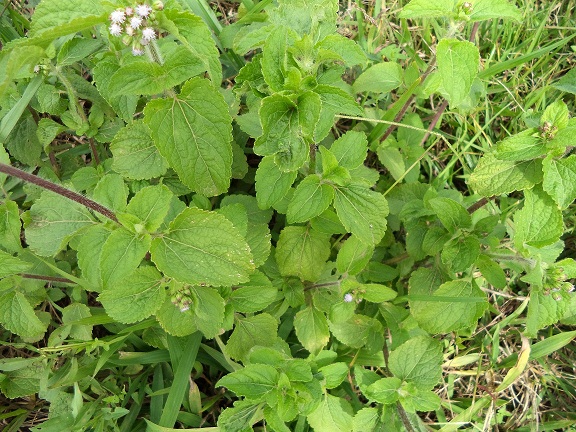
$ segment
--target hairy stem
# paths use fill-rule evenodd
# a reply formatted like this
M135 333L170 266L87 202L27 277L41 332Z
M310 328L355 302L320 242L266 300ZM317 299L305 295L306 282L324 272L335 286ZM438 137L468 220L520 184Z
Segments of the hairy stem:
M0 163L0 172L4 173L11 176L16 177L40 187L63 196L105 216L115 222L118 222L118 220L113 212L109 209L92 200L87 198L80 194L72 191L52 182L48 181L37 176L6 164Z
M32 279L41 280L49 282L53 282L72 283L76 283L69 279L65 278L49 276L32 274L21 273L20 276L27 279Z

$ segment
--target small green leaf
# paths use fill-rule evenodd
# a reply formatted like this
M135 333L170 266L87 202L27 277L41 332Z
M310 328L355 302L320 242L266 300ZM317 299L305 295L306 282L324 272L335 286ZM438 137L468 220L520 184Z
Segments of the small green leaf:
M14 201L6 200L0 206L0 247L10 252L18 252L22 249L20 237L21 227L18 205Z
M248 281L250 273L254 268L249 247L233 224L222 215L193 208L188 208L175 218L170 225L169 232L163 236L155 238L152 242L151 251L152 259L159 269L167 275L181 281L195 285L204 284L215 286L227 286Z
M71 65L82 60L102 47L102 41L98 39L82 38L73 38L64 43L58 53L57 62L60 66Z
M457 106L465 100L469 94L473 82L477 75L480 61L479 50L473 43L466 41L461 41L454 39L442 39L437 46L437 58L438 68L442 81L442 85L447 94L448 99L451 107Z
M499 160L516 161L522 161L536 158L546 153L546 146L544 141L538 136L533 136L535 129L529 129L529 130L519 134L511 136L498 143L495 155Z
M433 411L440 408L441 400L437 394L430 390L423 390L419 388L411 382L408 382L403 384L400 390L400 402L406 411L410 413L414 413L417 411Z
M429 389L430 390L440 381L442 374L441 364L443 359L442 354L442 344L429 336L417 336L404 343L390 353L388 363L388 367L394 376L404 381L408 381L415 384L419 388L423 390Z
M201 78L192 78L182 88L180 94L170 98L151 100L144 110L145 117L144 121L151 130L153 139L160 153L176 172L183 183L197 192L206 196L219 195L227 190L230 182L232 161L231 136L231 120L227 104L219 91L210 85L209 81Z
M314 141L319 142L327 136L334 123L334 118L336 114L353 115L363 115L363 111L359 107L354 98L349 94L343 90L337 87L321 84L314 88L314 91L319 94L322 102L322 108L319 120L314 135Z
M339 165L350 170L357 168L363 164L366 158L368 141L366 136L363 132L349 131L333 142L331 146L330 150L337 160Z
M222 326L224 321L225 309L225 303L216 289L205 287L194 286L190 288L193 305L192 311L195 323L198 328L203 334L206 339L211 339L222 333Z
M355 235L351 235L344 243L338 253L336 262L337 268L340 273L346 273L350 275L355 275L361 272L366 266L370 260L374 252L374 247L361 241Z
M278 373L274 367L264 364L250 364L241 369L231 373L220 379L216 384L217 387L226 387L238 396L243 396L248 399L257 400L261 399L276 386L279 377Z
M298 312L294 319L294 327L299 341L310 353L316 355L327 345L330 335L328 324L324 314L311 306L308 307Z
M562 76L556 83L552 84L553 87L561 91L576 94L576 69L570 69L567 73Z
M385 233L387 224L386 218L388 214L388 205L386 200L383 195L368 188L362 185L354 184L350 184L349 186L336 188L336 193L334 201L334 206L341 222L347 230L358 237L358 239L368 244L374 245L379 243Z
M568 124L569 118L569 113L567 105L560 99L547 107L544 112L541 119L541 124L549 123L551 127L559 129L565 128Z
M508 18L520 22L522 18L522 15L519 9L512 3L507 0L471 0L472 7L472 11L469 16L471 22L492 19L506 19Z
M31 264L0 250L0 278L24 272L31 268L32 266Z
M543 169L544 175L542 187L554 200L561 209L566 209L576 198L576 155L572 155L566 158L558 159L548 157L543 160Z
M168 167L168 163L158 152L151 137L151 133L147 126L141 121L135 121L118 132L110 144L110 149L113 155L113 169L124 176L136 180L148 179L161 176L165 173Z
M439 198L434 198L428 201L429 205L436 214L446 229L452 233L461 228L467 229L471 227L472 223L471 216L463 206L450 198L437 197Z
M110 230L106 228L101 224L97 224L84 231L79 243L77 247L78 265L82 272L82 277L88 281L95 290L102 286L100 263L101 252L104 244L110 235Z
M219 415L217 423L219 432L248 432L252 430L251 426L261 418L260 409L260 404L245 400L235 402L233 408L227 408Z
M168 296L155 314L158 321L161 326L168 334L179 337L187 336L197 331L199 329L196 325L195 318L191 311L182 311L179 307L172 303Z
M289 224L305 222L319 215L326 210L331 203L334 197L334 191L333 187L325 183L323 183L319 175L313 174L306 177L297 187L288 207L287 218Z
M307 417L308 422L316 432L350 432L352 429L352 409L349 403L345 399L328 394L326 394L319 406L311 413Z
M119 283L111 287L106 289L99 295L98 299L104 307L108 315L119 322L128 324L144 320L156 312L164 302L166 295L166 290L162 279L162 275L153 267L148 266L146 267L140 267Z
M87 305L80 303L72 303L64 308L62 311L62 323L70 328L69 333L70 337L74 339L87 341L92 340L92 335L93 325L72 324L75 322L92 316L90 309Z
M144 188L137 192L131 200L126 208L126 212L139 218L147 232L155 232L161 225L169 211L170 207L171 201L174 196L166 186L162 185L157 185Z
M366 63L367 59L366 55L360 46L353 40L339 34L332 34L327 36L315 45L315 48L320 49L324 49L337 53L344 61L345 65L351 67L357 65L362 65Z
M401 85L403 78L403 70L399 64L391 62L379 62L365 70L356 80L353 85L353 88L356 93L368 92L383 93L387 93L397 88Z
M323 376L325 381L325 387L328 389L337 388L347 377L349 372L349 368L347 364L343 362L337 362L324 366L319 369Z
M296 38L296 34L282 24L273 30L268 37L263 48L263 53L261 62L262 68L262 74L266 82L274 92L283 91L287 66L287 62L286 55L288 46L292 44Z
M486 255L480 255L476 261L476 264L483 277L493 286L498 289L502 289L506 287L507 279L503 269L496 262Z
M371 331L374 330L382 330L382 327L378 321L365 315L355 314L353 317L345 321L334 322L332 321L328 324L333 335L341 342L353 348L360 348L366 344Z
M236 311L246 313L251 313L259 311L270 305L276 298L278 294L278 290L263 273L257 271L250 276L250 281L235 289L230 296L230 302Z
M120 212L125 209L128 196L128 188L125 184L122 176L115 174L107 174L101 178L94 189L92 196L95 201L110 209L115 212Z
M365 300L369 302L376 303L380 303L389 301L394 299L397 295L396 291L386 286L378 284L362 284L358 289L358 294Z
M514 243L516 247L520 249L527 245L538 247L549 245L554 243L559 239L563 232L563 219L561 211L548 194L538 187L525 191L524 207L515 213L514 217L515 231Z
M150 235L138 236L124 228L118 228L111 233L103 245L100 260L100 266L102 282L105 288L115 287L117 283L128 276L137 268L148 251L150 247L151 241Z
M255 179L256 197L260 208L265 209L272 207L282 200L286 194L290 189L296 178L298 173L297 171L285 172L280 170L274 161L274 157L270 156L265 156L260 162L256 171Z
M411 0L409 4L404 7L399 15L400 18L424 18L447 17L453 16L454 10L454 0L440 0L432 2L428 0Z
M538 159L523 162L505 161L498 160L493 154L488 153L481 158L469 179L469 185L479 194L486 197L508 193L518 190L522 190L527 189L542 181L542 162Z
M262 347L272 346L276 340L278 324L275 318L265 312L254 316L244 318L242 317L238 318L234 330L230 336L226 345L226 351L231 358L239 360L243 360L254 346L264 346Z
M29 212L30 219L25 224L26 240L32 250L42 256L52 256L64 248L71 236L81 229L95 223L89 211L83 206L63 196L46 190L32 206Z
M330 241L327 235L320 233L309 227L301 226L288 226L283 229L277 242L276 255L276 259L280 272L284 276L297 276L304 280L314 282L318 280L324 268L326 262L330 254Z
M442 262L453 272L463 272L469 269L477 259L480 252L480 242L475 236L469 235L467 236L460 236L449 241L444 244L441 255Z
M403 381L396 377L386 377L388 378L383 378L369 385L366 390L365 395L371 400L384 404L393 404L398 400L399 394L399 390Z
M0 295L0 321L4 328L24 338L28 338L33 339L43 335L47 329L48 323L44 324L36 315L33 308L28 300L22 293L12 291L7 293Z

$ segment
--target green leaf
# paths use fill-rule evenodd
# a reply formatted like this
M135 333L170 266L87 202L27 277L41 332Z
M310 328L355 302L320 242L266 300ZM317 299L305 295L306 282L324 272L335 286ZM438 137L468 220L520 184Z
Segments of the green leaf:
M253 430L251 426L261 418L260 411L260 405L250 401L243 400L234 402L234 407L225 409L219 416L217 423L220 432L249 432Z
M245 318L241 317L237 319L235 327L226 345L226 351L231 358L239 360L243 360L254 346L262 346L264 347L271 346L276 342L278 324L275 318L265 312L254 316Z
M332 186L323 182L319 175L313 174L306 177L297 187L288 207L287 218L289 224L305 222L319 215L326 210L331 203L334 197L334 190Z
M286 54L289 46L295 41L297 35L283 24L272 30L265 43L263 49L263 53L261 61L262 71L263 76L270 89L276 92L283 90L287 66Z
M179 95L170 98L153 100L148 103L144 111L146 123L151 130L154 141L160 153L176 172L183 183L197 192L206 196L220 195L228 189L231 176L232 154L231 143L231 118L228 112L228 107L221 94L205 79L193 78L184 85Z
M115 174L107 174L101 178L95 187L92 196L95 201L110 209L115 212L123 211L125 209L128 196L128 188L125 184L122 176Z
M4 252L0 250L0 278L20 273L25 272L33 266L29 263L24 261L17 257L15 257L8 253Z
M471 227L472 223L471 216L461 204L449 198L437 197L439 198L434 198L428 201L429 205L436 214L446 229L452 233L461 228L467 229Z
M333 335L341 342L353 348L361 348L366 344L370 335L371 331L376 330L382 332L382 325L375 319L364 315L356 314L353 317L345 321L334 322L332 321L328 324Z
M102 47L102 41L98 39L78 38L73 38L64 43L58 52L57 63L62 66L71 65L82 60Z
M567 73L562 76L556 83L552 84L553 87L561 91L576 94L576 69L570 69Z
M506 287L507 279L503 269L496 262L486 255L480 255L477 260L476 264L483 277L493 286L498 289L502 289Z
M82 319L88 318L92 316L90 309L87 305L80 303L72 303L64 308L62 311L62 323L67 327L69 327L69 336L74 339L87 341L92 340L93 325L73 324L73 323Z
M43 335L47 329L48 323L44 324L36 315L33 308L28 300L22 293L12 291L0 296L0 321L4 328L18 335L23 338L28 338L33 339Z
M376 303L380 303L389 301L394 299L397 295L396 291L386 286L378 284L362 284L358 289L358 295L365 300L369 302Z
M187 208L170 225L169 232L161 237L155 238L152 242L151 251L152 259L159 269L167 275L180 281L196 285L204 284L215 286L227 286L248 281L250 272L254 270L250 249L234 225L222 215L193 208Z
M452 16L454 11L454 0L440 0L432 2L428 0L411 0L409 4L404 7L399 15L400 18L423 18L446 17Z
M513 19L516 21L520 22L522 18L522 15L519 9L512 3L507 0L471 0L472 7L472 11L469 16L471 22L493 19Z
M562 291L553 294L549 294L533 289L530 295L526 323L526 336L531 337L536 337L539 330L556 323L564 316L570 302L570 294Z
M457 106L465 100L469 94L474 80L477 76L480 59L478 48L473 43L466 41L461 41L454 39L442 39L437 46L437 56L438 70L440 74L443 88L447 93L447 97L451 107Z
M399 394L399 390L403 381L396 377L386 377L388 378L383 378L369 385L366 390L365 395L371 400L384 404L393 404L398 400Z
M25 221L26 240L32 250L42 256L52 256L64 248L71 236L81 229L95 223L89 211L85 207L58 194L48 191L44 191L41 196L32 206L29 212L29 220Z
M195 318L191 311L183 311L172 302L168 296L155 315L159 323L164 330L171 335L181 337L189 335L197 331L198 329L196 325Z
M315 87L313 91L320 95L322 106L320 117L314 135L314 141L319 142L327 136L334 123L334 118L336 114L353 115L364 115L362 111L353 97L343 90L336 87L322 84Z
M511 136L498 143L496 150L495 157L500 160L515 161L522 161L536 158L546 153L546 146L543 140L537 136L533 136L535 129L530 129L520 134Z
M348 131L331 144L330 150L337 160L339 165L350 170L357 168L363 164L367 154L367 147L368 143L366 135L362 132L352 131Z
M0 205L0 247L10 252L18 252L22 249L20 237L21 227L18 205L14 201L6 200Z
M270 305L276 298L278 294L278 290L263 273L257 271L250 276L250 281L234 290L230 297L230 302L236 311L246 313L251 313L259 311Z
M111 233L108 238L103 244L100 259L100 267L103 286L106 288L117 286L117 283L128 276L137 268L148 251L150 247L151 241L150 235L138 236L124 228L118 228Z
M361 272L366 266L370 260L374 252L374 247L359 240L357 236L352 235L344 242L338 253L336 262L337 268L340 273L351 275L355 275Z
M443 359L441 343L428 336L416 336L401 345L390 353L388 363L388 367L394 376L404 381L408 381L413 383L420 389L424 390L428 389L430 390L440 381L442 374L441 364Z
M325 49L336 53L344 60L344 64L349 67L366 64L367 56L359 45L353 40L338 34L332 34L327 36L315 45L315 48L320 49Z
M400 429L390 425L388 422L382 421L380 410L377 408L368 407L370 408L363 408L356 413L353 420L353 432L386 432L391 426L395 430L400 430Z
M515 230L514 243L517 248L521 249L526 245L538 247L546 246L554 243L559 239L563 232L563 219L561 211L547 193L538 187L524 191L525 197L523 208L515 213L514 218Z
M352 409L350 405L345 399L328 394L326 394L319 406L311 413L307 417L308 422L316 432L350 432L352 429Z
M368 244L375 245L379 243L385 233L387 224L386 218L388 215L388 205L386 200L383 195L368 188L362 185L352 184L346 187L337 187L334 202L334 207L341 222L347 230L358 237L358 239Z
M380 62L366 69L356 80L353 85L354 92L359 93L366 92L387 93L397 88L401 85L403 78L403 70L399 64L391 62Z
M53 142L57 135L65 131L66 127L60 124L49 118L42 118L38 123L38 127L36 131L37 137L41 145L44 147L45 151L49 152L49 145Z
M474 264L480 252L480 241L475 236L469 235L467 236L460 236L451 240L444 244L441 255L442 262L453 272L457 273L466 271Z
M110 231L101 224L97 224L84 231L77 248L78 265L82 272L82 277L92 285L93 289L97 289L101 287L102 283L100 265L100 259L103 245L110 235Z
M258 400L262 399L267 393L274 389L279 378L279 374L274 367L264 364L250 364L241 369L231 373L220 379L216 384L217 387L226 387L237 395L246 397L247 399Z
M286 194L290 189L296 178L298 173L297 171L285 172L280 170L276 164L273 156L265 156L260 162L256 171L255 179L256 197L260 208L265 209L272 207L282 200Z
M311 306L309 306L295 314L294 326L299 342L312 354L317 355L328 343L330 335L328 324L324 314Z
M406 411L410 413L414 413L417 411L433 411L441 407L441 399L437 394L430 390L422 390L412 383L404 383L400 391L400 402Z
M325 388L330 389L338 387L347 377L349 372L349 368L347 364L343 362L337 362L324 366L319 369L323 376L325 381Z
M86 2L79 0L43 0L36 8L33 17L29 36L32 40L44 38L48 40L52 40L65 35L75 33L85 29L105 22L107 17L106 11L99 0L95 0L90 2Z
M476 283L463 280L454 280L443 283L436 289L430 288L430 284L426 285L428 279L431 275L425 272L415 272L410 279L409 302L411 314L416 320L421 328L432 334L463 330L474 326L487 308L486 296Z
M124 176L136 180L148 179L161 176L165 173L168 167L168 162L159 153L151 137L151 133L148 127L141 121L136 121L122 129L116 134L110 145L110 149L113 155L113 169Z
M40 157L42 150L42 146L37 135L37 125L34 119L29 113L25 113L16 125L4 142L6 150L9 151L12 157L25 164L34 166L40 164Z
M281 171L294 171L298 169L308 160L309 148L302 137L299 130L299 117L297 105L288 97L278 94L274 94L263 99L259 113L263 130L263 134L255 141L254 148L255 153L265 156L275 156L274 160Z
M48 378L49 369L39 358L29 358L23 367L13 370L9 370L3 373L0 382L0 391L11 399L19 398L27 396L31 396L40 391L41 386L45 386L45 383ZM21 361L22 359L16 357L15 361Z
M554 200L561 209L566 209L576 198L576 155L572 155L567 158L559 159L548 157L543 160L543 170L544 174L542 187Z
M302 280L314 282L318 280L322 273L326 262L330 254L330 243L329 236L318 232L309 227L301 226L288 226L283 229L277 242L276 255L276 259L280 273L284 276L298 276Z
M545 110L540 121L542 125L549 123L553 127L560 129L564 128L568 126L569 118L569 113L567 105L560 99L553 103L548 106Z
M99 295L98 299L104 307L108 315L118 322L129 324L143 320L154 314L164 302L166 295L166 290L162 279L162 275L153 267L148 266L146 267L140 267L119 283L111 287L106 289Z
M193 306L192 311L195 323L198 328L203 334L206 339L211 339L222 333L222 326L224 321L225 309L225 303L216 289L205 287L191 286L190 290L193 301Z
M542 181L542 162L537 159L525 162L503 161L497 159L494 155L489 153L482 157L470 177L469 184L478 194L488 197L494 195L506 194L514 191L527 189Z
M170 190L165 185L157 185L144 188L137 192L131 200L126 208L126 212L139 218L146 230L151 233L157 230L161 225L167 215L171 205L171 201L174 196Z

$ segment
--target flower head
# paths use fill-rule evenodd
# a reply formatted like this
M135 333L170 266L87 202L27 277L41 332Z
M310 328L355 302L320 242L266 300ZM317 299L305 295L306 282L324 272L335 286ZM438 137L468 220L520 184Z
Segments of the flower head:
M109 18L112 23L119 24L124 22L126 17L125 11L121 10L116 10L111 13L111 14Z
M145 41L150 41L154 39L156 39L156 35L155 30L149 27L148 27L142 30L142 36Z
M353 301L353 295L350 293L348 293L344 295L344 302L345 302L349 303Z
M135 32L134 28L130 26L126 26L125 31L126 29L126 33L130 36L134 36Z
M110 25L109 30L110 34L114 36L120 36L122 33L122 28L119 24L115 23L114 23Z
M135 56L140 56L144 54L144 51L140 48L136 46L133 46L132 50L132 54Z
M126 7L125 10L126 16L132 16L134 13L134 9L131 7Z
M143 21L141 17L137 16L135 16L130 19L130 26L135 29L137 29L141 26Z
M148 5L146 4L142 4L137 6L136 6L135 10L137 15L138 15L143 18L146 18L152 12L152 8Z

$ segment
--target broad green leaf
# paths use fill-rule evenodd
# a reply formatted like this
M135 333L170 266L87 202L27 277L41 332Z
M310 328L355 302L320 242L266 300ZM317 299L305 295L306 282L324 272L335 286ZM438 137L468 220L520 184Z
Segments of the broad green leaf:
M471 216L461 204L449 198L438 197L430 200L428 202L430 206L446 229L453 232L461 228L467 229L471 227L472 223Z
M337 322L332 321L329 323L329 327L332 333L340 342L353 348L360 348L366 344L371 332L375 330L382 332L382 327L377 320L365 315L355 314L353 317L345 321Z
M58 194L48 191L44 191L41 196L32 206L28 214L29 219L25 220L25 226L26 240L32 250L42 256L52 256L64 248L71 236L79 230L95 223L90 213L85 207Z
M267 393L274 389L279 378L279 374L274 367L264 364L250 364L241 369L231 373L220 379L216 384L217 387L226 387L238 396L243 396L248 399L259 400L263 398Z
M337 234L344 234L347 232L346 230L340 221L337 214L330 208L324 212L320 215L316 217L311 220L311 224L312 228L319 232L330 235Z
M356 413L353 420L353 432L385 432L391 428L395 428L392 430L401 430L385 422L383 422L381 418L382 417L379 409L374 407L370 407L366 408L363 408Z
M516 21L520 22L522 18L522 15L519 9L511 2L507 0L471 0L472 10L469 16L471 22L492 19L513 19Z
M246 237L248 230L248 217L247 210L243 204L239 203L236 203L224 206L216 210L216 212L225 216L228 220L232 222L242 236Z
M467 236L460 236L445 243L442 249L441 256L442 262L453 272L463 272L469 269L477 259L480 252L480 241L475 236L469 235Z
M525 332L527 337L536 337L539 330L556 323L562 318L567 310L570 303L570 294L563 291L562 290L554 293L547 293L533 289L530 295L526 323L526 330Z
M480 58L478 49L473 43L466 41L461 41L454 39L442 39L437 46L437 56L438 70L440 74L443 88L446 92L451 107L457 106L465 100L469 94L473 82L477 75L478 71Z
M172 98L156 99L148 103L144 111L146 124L151 130L154 141L160 153L176 172L183 183L197 192L206 196L214 196L225 192L229 186L231 175L232 156L231 141L231 118L228 112L228 107L221 94L207 80L200 78L193 78L184 85L179 95Z
M90 309L88 306L82 303L72 303L64 308L62 311L62 323L69 328L69 334L70 338L74 339L87 341L92 340L93 325L77 324L72 324L75 322L92 316Z
M476 264L483 277L492 285L496 288L501 289L505 288L507 282L506 275L500 265L498 264L487 255L480 255L476 261Z
M525 198L523 208L515 213L514 218L515 231L514 242L515 246L520 249L526 245L538 247L541 247L555 243L559 239L563 232L563 219L561 211L548 194L538 187L525 191Z
M280 415L276 409L270 407L269 405L264 408L264 419L266 423L267 427L268 427L275 432L291 432L290 428L287 427L284 421L280 416Z
M190 288L193 301L193 306L192 311L194 315L194 320L197 327L203 334L206 339L211 339L222 333L222 326L224 321L225 309L225 303L216 289L205 287L194 286Z
M38 123L38 127L36 131L37 137L41 145L49 152L49 145L53 142L57 135L65 131L66 127L60 124L49 118L42 118Z
M174 196L170 190L165 185L157 185L144 188L137 192L127 205L126 212L139 218L142 223L144 228L149 232L154 232L160 227L170 209L171 201Z
M260 314L245 318L241 317L237 319L235 327L226 345L226 351L231 358L238 360L243 360L254 346L262 346L264 347L271 346L275 343L277 335L278 324L275 318L265 312Z
M330 150L337 160L339 165L350 170L357 168L363 164L366 158L368 141L366 135L362 132L352 131L348 131L334 142L330 147Z
M78 38L74 38L67 41L59 50L57 58L57 63L62 66L67 65L71 65L82 60L102 47L102 41L98 39Z
M179 307L172 303L168 296L164 301L164 302L155 314L158 321L162 328L169 334L180 337L189 335L197 331L198 329L196 325L195 318L190 310L182 311Z
M422 249L425 254L431 256L435 255L441 251L446 243L451 240L451 235L443 228L439 226L430 226L426 231L422 243Z
M33 17L29 36L32 40L37 39L44 38L48 40L52 40L65 35L75 33L87 28L106 22L107 12L100 0L95 0L90 2L86 2L81 0L43 0L36 8Z
M295 314L294 327L299 341L310 353L316 355L327 345L330 335L328 324L324 314L311 306L309 306Z
M106 289L99 295L98 299L104 307L107 314L115 320L119 322L128 324L143 320L154 314L162 305L166 296L166 291L161 274L153 267L147 266L138 268L126 278Z
M78 265L82 272L82 277L90 283L95 290L102 286L100 266L100 259L103 245L109 237L111 232L101 224L97 224L84 231L77 248Z
M320 49L325 49L336 53L344 60L344 64L349 67L356 65L362 65L366 63L367 57L361 47L353 40L339 34L332 34L327 36L315 45L315 48Z
M525 162L503 161L499 160L492 154L488 153L481 158L469 179L469 185L479 194L486 197L508 193L518 190L523 190L529 188L542 181L542 162L537 159Z
M351 275L355 275L361 272L366 266L370 260L374 252L374 246L365 243L359 240L357 236L352 235L344 242L338 253L336 262L337 268L340 273Z
M217 422L218 428L218 432L249 432L253 430L251 426L261 418L260 409L260 404L245 400L235 402L233 407L225 409L219 416Z
M533 136L535 129L529 129L529 130L519 134L511 136L498 143L495 155L497 159L511 161L521 161L538 158L547 152L545 143L539 136Z
M257 271L250 276L250 281L235 289L230 296L230 302L236 311L246 313L251 313L259 311L267 307L277 298L278 290L263 273Z
M561 91L576 94L576 69L572 68L557 81L556 83L552 84L553 87Z
M399 180L405 177L406 171L406 157L402 154L398 148L387 145L388 138L378 147L377 151L378 159L390 173L395 180Z
M297 276L301 279L313 282L317 281L320 277L322 273L326 262L330 254L330 240L327 235L317 232L310 227L300 226L288 226L283 229L277 242L276 255L276 261L281 274L284 276Z
M20 273L25 272L33 266L29 263L0 250L0 278Z
M40 391L41 387L45 385L50 370L40 358L36 357L27 359L27 363L22 367L14 370L10 370L3 372L3 378L0 382L0 391L10 399L14 399L27 396L31 396ZM16 358L17 362L22 359Z
M17 123L4 142L5 149L10 152L11 156L24 164L33 166L40 165L40 157L42 150L42 146L37 135L37 125L34 119L29 113L25 113Z
M18 252L22 249L20 237L21 227L18 205L14 201L6 200L0 205L0 247L10 252Z
M385 233L387 224L386 218L388 215L388 205L386 200L383 195L368 188L362 185L354 184L350 184L349 186L336 188L336 193L334 201L334 207L341 222L347 230L358 237L358 239L368 244L375 245L379 243Z
M260 208L265 209L269 208L273 206L283 199L286 194L290 189L298 173L297 171L285 172L280 170L276 164L273 156L265 156L260 162L256 171L255 179L256 197Z
M543 170L544 174L542 187L553 199L561 209L566 209L576 198L576 155L572 155L566 158L558 159L548 157L543 160Z
M307 91L300 94L297 101L298 109L298 119L302 135L312 141L315 129L318 122L321 110L322 104L320 96L316 93L312 91Z
M383 285L377 284L362 284L358 289L358 295L368 302L376 303L380 303L390 301L396 298L397 294L394 290L389 287Z
M276 25L288 25L301 36L308 34L313 34L316 40L322 40L325 36L330 35L335 33L338 8L338 2L335 0L279 0L279 7L270 11L270 21Z
M118 282L127 277L137 268L148 251L151 243L151 239L149 234L138 236L124 228L120 227L112 232L102 246L100 258L100 268L102 281L104 288L114 287Z
M267 224L261 223L255 224L251 223L248 228L248 233L246 237L246 241L248 244L252 253L255 268L257 268L264 264L270 255L271 247L271 235L270 230Z
M353 85L353 88L356 93L368 92L374 92L380 94L387 93L397 88L401 85L403 78L403 70L399 64L391 62L380 62L366 69L356 80Z
M276 92L283 90L287 66L287 52L288 46L292 44L296 38L296 35L282 23L271 32L267 39L263 48L263 53L261 61L262 71L263 76L270 89Z
M429 286L424 285L427 281L428 274L417 273L410 278L409 302L411 314L416 320L421 328L432 334L463 330L474 326L487 308L486 296L476 283L463 280L455 280L446 282L442 284L430 294Z
M275 162L281 171L294 171L300 168L308 160L309 148L299 132L299 117L297 105L288 97L278 94L274 94L263 99L259 113L263 130L263 135L258 138L254 145L254 149L255 153L265 156L270 156L274 155Z
M311 413L307 417L308 422L316 432L350 432L352 429L352 409L348 401L342 398L326 394L319 406Z
M541 118L541 124L544 125L548 123L553 127L560 129L564 128L568 126L569 118L569 111L567 105L560 99L553 103L548 106L545 110Z
M325 138L334 124L334 119L336 114L353 115L364 115L362 111L353 97L343 90L337 87L321 84L314 88L314 92L319 93L322 104L322 108L319 120L314 135L314 142L320 142Z
M338 362L324 366L319 369L323 376L325 381L325 387L329 389L335 388L339 386L347 377L349 373L349 368L347 364L343 362Z
M455 3L454 0L439 0L435 1L423 0L411 0L409 4L404 7L399 15L400 18L422 18L445 17L453 16Z
M22 293L12 291L0 296L0 322L4 328L18 335L23 338L37 338L42 335L47 329L47 323L45 324L37 317L32 306L26 297Z
M289 224L305 222L319 215L326 210L331 203L334 197L334 188L330 185L323 182L319 175L313 174L306 177L297 187L288 207L287 218Z
M415 384L418 388L424 390L428 389L430 390L440 381L442 374L441 364L443 359L441 343L428 336L416 336L401 345L390 353L388 363L388 367L394 376L404 381L408 381Z
M388 378L383 378L369 385L366 390L365 395L371 400L384 404L393 404L398 400L399 394L399 390L403 381L396 377L386 377Z
M403 384L399 392L400 396L399 401L405 410L410 413L414 413L417 411L433 411L439 409L442 401L437 394L430 390L423 390L416 385L410 382L408 382Z
M110 149L113 155L113 169L124 176L136 180L148 179L161 176L167 171L168 164L165 158L160 155L151 137L151 133L148 127L141 121L137 121L121 129L115 136L110 145Z
M93 191L92 196L95 201L115 212L123 211L126 207L128 195L128 188L125 184L123 178L119 174L106 174L106 175L100 179Z
M209 28L200 17L196 16L189 12L175 9L167 9L158 14L162 28L168 30L170 34L180 41L197 58L201 60L215 87L219 87L222 81L222 67L220 62L218 49L216 47Z
M248 281L249 275L254 268L249 247L231 222L222 215L194 208L187 208L172 222L168 233L154 239L150 250L153 261L163 273L180 281L196 285L204 284L214 286L227 286Z

